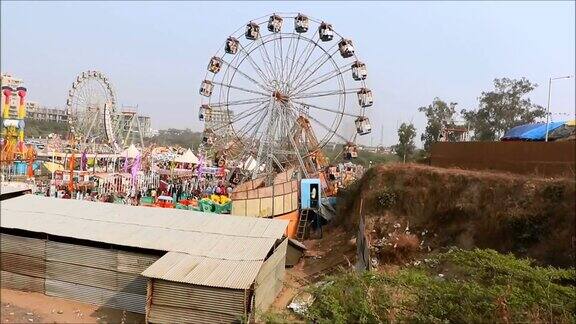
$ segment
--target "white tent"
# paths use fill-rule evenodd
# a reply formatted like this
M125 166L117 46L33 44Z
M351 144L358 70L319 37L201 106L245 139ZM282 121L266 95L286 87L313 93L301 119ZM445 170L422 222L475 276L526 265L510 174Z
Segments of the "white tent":
M196 164L199 162L198 158L195 156L191 149L188 149L184 154L177 157L176 156L175 162L179 163L183 163Z
M129 158L136 158L140 153L140 152L132 143L129 147L120 154L120 157Z

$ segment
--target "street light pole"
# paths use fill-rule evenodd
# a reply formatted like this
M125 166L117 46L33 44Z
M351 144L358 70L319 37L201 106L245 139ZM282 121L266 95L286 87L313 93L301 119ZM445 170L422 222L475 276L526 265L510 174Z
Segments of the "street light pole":
M572 77L573 76L565 76L563 77L549 78L549 84L548 99L547 103L546 120L546 127L545 142L548 142L549 129L550 117L550 111L551 93L551 89L552 81L557 80L564 79L568 79Z

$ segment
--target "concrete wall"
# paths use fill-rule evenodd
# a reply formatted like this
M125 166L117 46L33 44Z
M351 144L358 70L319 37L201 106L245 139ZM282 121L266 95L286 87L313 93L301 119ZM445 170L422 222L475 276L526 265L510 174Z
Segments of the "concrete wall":
M521 174L547 176L574 177L576 170L576 143L573 141L537 142L504 141L506 142L440 142L433 145L431 149L430 165L441 167L456 167L464 169L487 170L503 171Z

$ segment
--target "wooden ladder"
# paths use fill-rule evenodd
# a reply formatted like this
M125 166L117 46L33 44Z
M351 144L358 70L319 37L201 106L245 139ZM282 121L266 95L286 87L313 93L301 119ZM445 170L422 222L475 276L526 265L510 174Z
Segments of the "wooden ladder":
M308 228L309 214L310 209L303 209L300 214L297 231L297 235L296 236L299 241L303 241L305 237L307 226Z

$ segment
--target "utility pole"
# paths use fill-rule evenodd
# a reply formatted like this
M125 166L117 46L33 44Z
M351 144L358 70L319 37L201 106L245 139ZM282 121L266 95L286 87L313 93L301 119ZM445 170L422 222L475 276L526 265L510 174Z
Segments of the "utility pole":
M571 78L573 76L565 76L563 77L549 78L548 95L547 107L546 114L546 127L545 142L548 142L549 129L550 117L550 111L551 93L551 89L552 81Z

